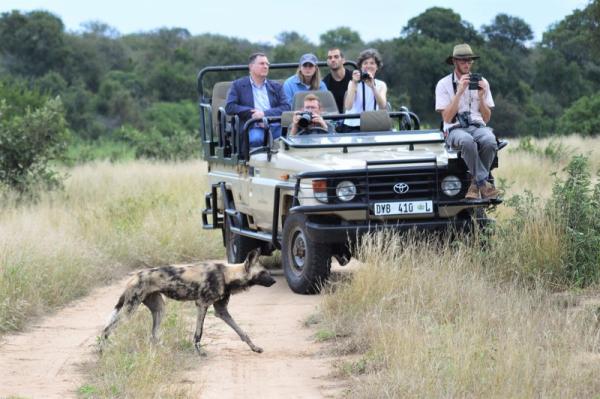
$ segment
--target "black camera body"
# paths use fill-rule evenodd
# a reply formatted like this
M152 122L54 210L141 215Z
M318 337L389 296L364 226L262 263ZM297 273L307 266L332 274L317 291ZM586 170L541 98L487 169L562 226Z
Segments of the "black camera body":
M362 71L361 74L361 81L367 80L371 78L370 74L367 72Z
M302 128L307 128L310 124L312 122L312 118L313 116L311 112L305 111L300 113L300 116L298 122L298 126Z
M475 73L471 73L470 76L469 81L469 85L468 89L471 90L478 90L480 89L479 84L479 82L482 78L481 74Z
M468 111L463 111L465 112L458 113L456 116L461 128L467 128L471 125L471 121L470 112Z

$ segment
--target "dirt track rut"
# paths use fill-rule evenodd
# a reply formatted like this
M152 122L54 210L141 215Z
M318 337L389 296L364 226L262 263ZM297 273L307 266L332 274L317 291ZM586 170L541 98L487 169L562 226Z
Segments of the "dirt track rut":
M319 296L299 296L291 293L280 271L275 271L277 282L272 288L257 287L233 297L230 302L230 312L236 321L265 352L261 354L253 353L229 327L213 316L207 315L204 341L208 355L199 359L197 367L181 375L182 381L189 385L194 397L207 398L312 398L335 397L343 388L342 383L330 377L332 359L322 356L321 345L313 341L313 331L303 326L303 321L315 311L320 300ZM91 294L68 307L35 323L24 333L5 336L0 343L0 398L11 396L38 398L69 398L77 396L76 390L85 380L80 365L97 357L94 347L95 340L124 286L126 278L112 285L96 289Z

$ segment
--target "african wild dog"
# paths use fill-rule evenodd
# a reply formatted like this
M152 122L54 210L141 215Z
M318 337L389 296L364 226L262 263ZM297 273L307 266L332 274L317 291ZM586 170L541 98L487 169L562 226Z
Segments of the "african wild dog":
M261 250L253 250L249 254L244 264L232 265L205 262L196 264L169 266L138 271L128 282L125 290L121 296L102 334L102 340L105 341L123 315L130 316L140 303L144 303L151 311L153 320L152 327L152 339L157 341L157 331L164 312L164 301L162 295L181 301L194 300L198 310L196 329L194 337L195 348L201 355L200 346L204 319L209 306L213 304L215 315L227 323L254 352L262 353L262 349L253 344L249 337L235 322L227 310L227 305L231 295L247 289L254 285L269 287L275 283L269 272L257 262Z

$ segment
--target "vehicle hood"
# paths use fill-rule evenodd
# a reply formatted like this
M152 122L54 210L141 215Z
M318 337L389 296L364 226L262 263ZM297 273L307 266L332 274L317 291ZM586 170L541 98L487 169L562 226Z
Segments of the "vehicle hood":
M443 145L437 145L426 146L409 150L408 146L385 148L381 147L375 148L348 148L348 152L344 153L342 148L323 148L288 152L279 159L284 163L287 163L287 168L298 171L341 170L352 169L360 169L365 167L367 161L384 161L413 160L419 164L419 160L436 158L438 164L447 164L447 153L444 149ZM390 167L398 167L398 164L391 164Z

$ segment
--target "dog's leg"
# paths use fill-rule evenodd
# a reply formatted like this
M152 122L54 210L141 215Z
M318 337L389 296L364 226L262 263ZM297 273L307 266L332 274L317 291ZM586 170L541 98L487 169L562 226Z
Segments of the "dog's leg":
M201 347L200 343L203 331L203 325L205 317L208 307L205 303L200 300L196 300L196 304L198 312L197 317L196 330L194 336L194 345L199 355L203 356L205 353L201 351Z
M223 299L214 303L215 315L220 318L225 322L238 334L242 341L246 342L253 351L258 353L262 353L263 349L253 344L248 335L238 326L229 313L227 307L229 296Z
M157 292L147 296L143 302L150 310L152 314L153 321L152 326L152 339L154 343L158 342L158 328L161 322L164 312L164 301L162 295Z

